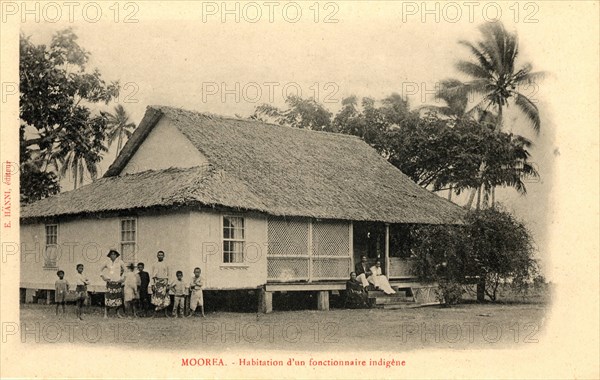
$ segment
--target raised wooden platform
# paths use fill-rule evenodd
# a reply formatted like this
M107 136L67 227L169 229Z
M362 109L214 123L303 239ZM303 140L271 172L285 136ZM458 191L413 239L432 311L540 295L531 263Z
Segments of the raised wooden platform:
M290 282L286 283L280 282L270 282L265 285L265 290L270 292L277 291L304 291L345 290L346 286L346 280L340 280L338 281L329 281L307 282ZM419 287L424 285L415 281L414 277L409 279L393 280L390 281L390 285L394 288L399 287L403 288L406 287Z
M436 285L418 283L414 279L406 280L393 280L389 283L397 292L396 294L388 295L381 291L375 290L369 291L369 298L372 306L377 308L390 309L406 308L437 304L436 293L435 294ZM346 280L338 281L300 282L278 283L267 283L261 291L259 306L259 310L265 313L270 313L272 310L272 298L273 292L314 291L318 292L318 310L329 310L329 291L336 291L345 290L346 286Z
M346 288L345 281L336 281L334 282L315 282L309 283L305 282L299 283L267 283L265 286L265 290L270 292L289 291L312 291L335 290L343 290Z

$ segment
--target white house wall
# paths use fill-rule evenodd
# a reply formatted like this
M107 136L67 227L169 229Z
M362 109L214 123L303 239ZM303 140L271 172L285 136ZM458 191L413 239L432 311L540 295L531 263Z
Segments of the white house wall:
M85 265L85 272L91 281L90 291L104 291L105 284L100 277L100 267L107 258L106 254L111 247L120 251L120 222L122 218L112 217L100 219L90 218L58 222L58 244L61 249L57 261L57 268L65 271L65 279L71 280L76 272L76 264L81 263ZM189 239L188 232L189 212L137 217L137 249L136 262L145 262L147 271L156 260L157 250L166 251L166 259L173 271L172 277L175 278L174 270L182 270L191 276L191 271L188 265ZM44 269L45 231L45 224L29 224L21 226L21 288L54 289L57 269Z
M168 119L163 117L154 127L150 133L126 165L121 174L128 174L140 172L148 170L158 170L172 167L183 168L206 165L208 161L176 127Z
M222 231L223 227L222 214L215 212L191 212L190 217L190 247L191 245L190 267L199 266L205 276L206 288L211 289L230 289L255 288L266 283L267 275L266 251L267 245L267 217L245 214L226 214L228 215L245 217L245 246L244 263L237 264L223 263L223 241Z
M200 267L204 275L207 289L242 289L255 288L266 283L267 273L266 257L267 237L267 218L255 215L233 214L245 218L245 238L246 243L245 262L240 264L231 264L223 263L222 214L208 211L184 211L177 213L166 213L137 216L137 253L134 262L144 262L148 272L156 259L157 250L165 251L165 259L171 270L171 279L175 280L175 271L182 270L186 281L190 280L194 267ZM76 272L76 265L82 262L85 266L85 272L91 281L90 291L105 291L105 284L100 277L100 267L107 259L106 254L111 247L120 251L120 221L125 217L111 217L102 219L90 218L58 222L58 244L61 248L56 268L48 269L44 268L45 233L45 224L27 224L21 226L21 288L54 289L57 269L64 269L67 281L71 280Z

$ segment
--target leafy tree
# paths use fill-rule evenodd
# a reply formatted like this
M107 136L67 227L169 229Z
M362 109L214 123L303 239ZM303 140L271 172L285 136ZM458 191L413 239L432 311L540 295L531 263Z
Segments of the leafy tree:
M523 283L532 279L537 273L537 262L533 257L534 247L532 238L525 225L508 212L495 209L485 209L470 214L468 218L468 237L474 259L470 261L474 267L472 270L485 280L485 294L494 302L497 298L497 290L501 282Z
M20 142L20 189L21 187L20 200L21 203L28 203L58 193L60 190L57 177L53 171L45 171L40 165L42 161L33 159L32 155L35 153L24 147L22 143L24 139L21 135ZM20 135L24 133L24 129L20 129Z
M353 96L343 99L341 108L331 122L331 130L360 137L418 184L436 191L452 188L459 194L466 189L479 188L483 184L488 187L497 186L514 186L519 192L525 193L524 176L537 176L536 172L528 162L529 155L527 149L530 145L529 140L494 130L494 117L488 113L479 113L479 121L464 112L459 112L453 117L432 112L421 116L416 112L411 111L407 101L397 94L393 94L378 102L371 98L363 98L360 105L357 97ZM295 125L282 115L306 115L306 107L295 107L305 102L290 98L289 104L294 108L283 111L268 105L259 106L255 114L278 118L279 122L291 126ZM481 166L481 162L486 162L485 171ZM466 102L459 102L463 108ZM304 117L306 121L313 117Z
M501 283L523 284L535 279L538 275L532 238L527 228L510 213L496 209L487 209L469 212L464 226L423 226L413 229L415 245L411 248L415 261L414 273L421 281L438 283L440 288L440 300L447 305L460 302L462 285L481 279L480 283L484 284L483 291L492 301L497 301L497 289Z
M342 133L351 134L360 137L388 159L394 153L390 149L390 132L398 129L409 123L415 123L418 119L418 113L410 111L409 105L408 101L396 93L394 93L380 101L380 106L376 100L368 97L363 98L359 109L358 104L358 100L355 96L351 96L342 100L342 108L336 115L333 121L334 129Z
M445 104L441 106L424 106L423 109L434 111L445 116L456 119L462 119L468 114L467 110L468 106L468 97L466 93L456 91L452 92L447 90L459 86L463 83L456 79L448 79L442 81L440 84L440 89L435 96L437 101L443 101Z
M361 112L358 106L358 99L355 95L342 99L341 103L342 107L335 116L332 122L335 129L341 133L358 136L364 139L365 134L366 124L363 118L361 118Z
M494 131L492 127L484 125L470 118L455 120L444 119L430 113L413 122L405 123L402 127L387 132L389 161L421 186L437 191L451 188L459 194L465 190L479 187L483 183L486 187L499 186L510 186L525 194L526 190L523 180L525 176L536 177L537 173L528 161L529 155L527 151L529 141L519 136ZM484 171L480 170L480 162L488 163Z
M443 305L448 306L459 303L462 295L462 285L469 282L467 277L471 274L469 264L470 254L468 242L465 238L465 227L438 225L440 226L420 226L412 229L414 245L411 250L414 257L414 273L422 282L432 282L438 284L438 299Z
M90 54L77 43L77 37L71 29L65 29L54 34L49 46L43 44L37 45L31 42L30 37L20 35L20 142L21 156L26 159L22 163L22 179L28 183L21 182L22 200L32 201L56 192L59 187L57 177L46 173L52 172L79 173L77 182L81 182L83 174L79 163L82 158L85 162L85 167L94 179L96 171L91 167L98 162L105 149L102 143L106 135L107 120L100 115L94 115L91 110L101 103L106 104L118 94L119 88L118 82L105 83L98 70L88 71L86 67ZM51 185L50 189L46 191L43 187Z
M297 128L334 132L331 123L332 113L319 103L312 98L304 99L296 95L287 96L286 103L288 108L283 110L268 104L263 104L255 108L255 113L250 117L253 119L259 119L269 121L273 121L279 124Z
M376 101L371 98L363 98L361 102L362 109L358 108L357 99L354 95L342 100L343 106L333 120L334 128L341 133L354 135L361 138L385 156L386 151L385 146L385 133L390 128L390 124L386 118L385 114L376 106Z
M117 148L116 155L118 155L123 145L124 138L128 138L132 135L133 131L136 127L135 123L129 121L129 116L122 105L118 104L114 110L114 114L107 113L109 130L108 133L108 143L110 147L116 139L117 141Z

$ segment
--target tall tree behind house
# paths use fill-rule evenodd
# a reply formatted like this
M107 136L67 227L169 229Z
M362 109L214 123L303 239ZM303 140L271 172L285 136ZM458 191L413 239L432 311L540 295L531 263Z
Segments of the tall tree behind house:
M505 127L504 113L506 108L513 104L522 112L535 132L538 134L541 126L538 108L534 102L521 92L524 86L529 86L544 78L546 74L542 72L534 72L530 63L526 63L518 67L517 62L519 51L517 35L506 30L501 22L483 24L479 29L484 38L474 43L467 41L458 41L467 48L471 55L470 60L461 60L457 62L456 69L462 74L467 76L469 80L464 82L454 79L446 80L440 90L438 96L445 99L451 109L451 103L448 99L466 97L473 95L481 98L468 113L475 113L493 112L496 120L494 124L495 130L499 132ZM480 165L479 186L471 192L467 207L471 208L475 194L477 192L477 208L480 207L482 192L484 196L484 204L488 203L489 197L493 206L496 185L491 184L495 182L506 185L499 180L486 181L486 177L490 176L494 169L490 170L489 163L482 161ZM527 171L532 173L529 167L521 175L528 175Z
M94 179L97 173L96 167L106 149L103 142L106 137L107 119L91 110L97 105L106 104L119 94L119 82L106 83L98 70L88 70L87 65L90 54L78 44L76 34L69 28L54 34L49 45L33 43L29 37L22 34L20 38L20 121L21 179L21 202L30 202L60 191L57 174L70 175L75 187L80 185L86 172Z

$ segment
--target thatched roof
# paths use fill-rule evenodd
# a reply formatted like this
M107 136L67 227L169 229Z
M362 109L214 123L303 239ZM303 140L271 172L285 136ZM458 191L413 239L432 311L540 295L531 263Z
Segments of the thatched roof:
M248 190L242 182L209 165L204 167L184 168L172 168L161 170L151 170L123 176L105 177L97 180L76 190L66 192L39 201L24 207L21 213L21 218L42 217L51 217L59 215L90 213L168 206L181 206L191 204L214 206L218 205L234 208L243 208L248 201L257 204L261 204L261 200Z
M256 121L228 118L160 106L148 107L144 119L104 177L79 189L48 198L24 207L21 213L22 218L29 218L165 206L196 204L256 211L279 216L302 216L318 218L399 223L447 224L459 222L464 212L460 207L420 187L389 163L365 142L354 136L290 128ZM121 171L157 122L164 117L168 118L210 162L210 167L185 169L170 169L119 176Z

